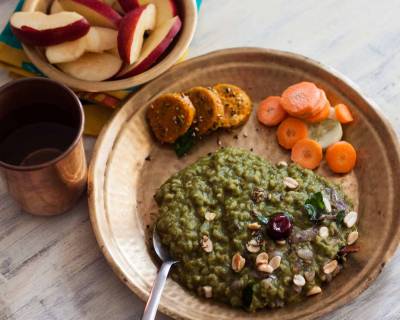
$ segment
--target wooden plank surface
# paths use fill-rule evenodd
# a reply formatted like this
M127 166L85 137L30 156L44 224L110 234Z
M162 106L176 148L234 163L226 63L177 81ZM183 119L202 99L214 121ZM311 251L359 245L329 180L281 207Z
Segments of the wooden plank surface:
M400 112L397 103L400 96L400 22L399 16L400 3L396 0L367 1L363 0L326 0L322 1L314 0L253 0L249 1L229 0L204 0L195 37L190 50L190 57L218 49L239 46L258 46L298 52L332 66L355 82L363 92L376 101L399 134L400 130ZM36 218L20 212L19 208L7 194L4 180L0 178L0 320L17 319L49 320L96 319L135 319L141 315L143 304L116 278L99 251L90 226L86 201L82 199L75 209L63 216L52 218ZM400 320L400 251L398 251L374 284L354 302L327 316L323 320ZM15 4L16 0L1 0L0 5L0 28L4 26ZM7 74L0 70L0 85L9 81ZM93 139L85 139L88 157L93 145ZM160 314L158 319L168 319Z

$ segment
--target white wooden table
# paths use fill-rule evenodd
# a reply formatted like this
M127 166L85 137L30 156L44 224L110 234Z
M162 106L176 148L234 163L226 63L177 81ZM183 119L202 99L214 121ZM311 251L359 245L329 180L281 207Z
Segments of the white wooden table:
M316 59L337 69L358 84L363 91L377 102L398 132L400 131L400 21L400 4L398 0L367 1L363 0L284 0L204 0L200 15L198 27L189 55L195 56L217 49L239 46L259 46L297 52ZM19 208L7 194L4 181L0 179L0 320L10 319L49 320L91 319L102 320L136 319L142 312L143 303L120 282L110 269L97 246L90 224L86 200L82 200L70 213L54 218L37 218L20 212ZM375 283L354 302L327 316L323 319L400 320L400 249ZM4 25L17 0L0 0L0 28ZM0 71L0 85L10 80L5 73ZM86 143L89 155L94 141L88 139ZM158 319L168 319L160 314Z

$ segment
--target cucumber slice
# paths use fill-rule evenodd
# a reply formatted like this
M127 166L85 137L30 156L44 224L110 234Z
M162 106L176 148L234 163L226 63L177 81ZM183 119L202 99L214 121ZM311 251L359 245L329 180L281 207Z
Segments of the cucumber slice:
M332 144L341 140L343 133L342 127L339 121L330 119L327 119L319 123L313 124L309 126L309 138L316 140L324 149Z

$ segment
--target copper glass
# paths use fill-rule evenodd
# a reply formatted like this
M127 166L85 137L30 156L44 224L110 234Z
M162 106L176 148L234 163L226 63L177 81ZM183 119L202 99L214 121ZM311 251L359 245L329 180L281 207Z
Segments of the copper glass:
M28 78L8 83L0 88L0 167L7 182L10 195L18 202L24 211L38 215L53 215L62 213L70 209L76 202L85 190L87 175L87 167L82 139L84 120L84 115L81 103L75 94L67 87L49 79L41 78Z

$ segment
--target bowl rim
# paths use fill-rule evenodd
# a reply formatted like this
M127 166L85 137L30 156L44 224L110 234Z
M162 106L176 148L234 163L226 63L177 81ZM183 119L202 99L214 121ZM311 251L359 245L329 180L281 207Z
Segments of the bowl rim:
M68 75L43 59L39 53L37 47L30 46L22 44L24 51L31 62L45 75L51 79L58 81L76 90L90 92L98 92L122 90L129 89L133 87L141 85L152 80L165 72L175 64L183 57L193 38L197 24L197 8L195 0L181 0L182 6L185 10L185 14L182 20L183 24L178 40L167 55L159 62L149 69L142 73L125 79L116 80L94 81L87 81L78 79ZM21 11L28 12L35 11L39 5L41 0L26 0Z
M123 118L127 117L130 119L141 109L138 107L128 113L123 106L120 111L116 113L114 117L103 129L96 142L89 168L88 183L88 195L89 213L94 233L99 246L102 252L110 266L119 279L133 291L141 300L146 301L150 292L144 292L133 283L126 278L124 270L115 257L112 249L112 245L106 240L99 225L98 216L98 211L102 209L100 204L96 202L97 198L103 193L102 186L98 186L99 180L104 179L103 172L99 167L104 158L108 159L109 155L108 150L112 152L111 142L103 141L107 138L113 139L113 143L119 139L119 135L122 130L122 127L116 135L108 130L113 128ZM355 94L363 100L370 106L372 113L380 119L381 124L385 126L389 139L387 143L393 145L393 165L400 173L400 147L397 134L388 120L376 103L363 94L359 87L348 78L333 68L300 54L280 50L251 47L238 47L226 49L217 50L188 60L171 69L165 76L180 69L184 69L189 64L196 63L221 55L227 55L239 53L245 50L247 54L258 53L263 53L270 56L279 56L309 64L314 68L320 69L325 72L330 74L334 77L335 81L339 81L353 90ZM345 297L341 297L336 303L327 305L316 313L304 315L305 319L315 319L334 311L353 300L369 287L374 280L378 277L385 265L393 256L400 243L400 232L397 232L388 244L387 249L382 255L383 259L381 264L375 267L369 277L358 282L359 285L357 289L350 292ZM173 306L168 306L160 304L159 308L162 313L175 319L192 319L175 311ZM142 92L147 92L152 85L152 82L141 89ZM126 105L131 104L127 100Z

